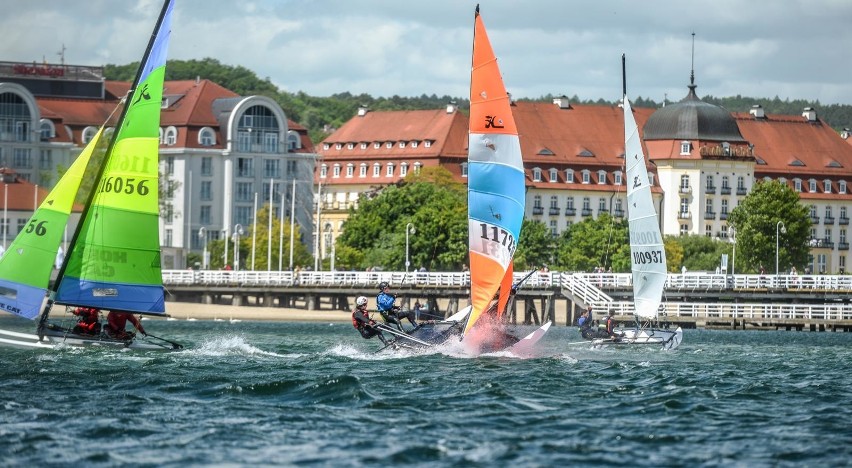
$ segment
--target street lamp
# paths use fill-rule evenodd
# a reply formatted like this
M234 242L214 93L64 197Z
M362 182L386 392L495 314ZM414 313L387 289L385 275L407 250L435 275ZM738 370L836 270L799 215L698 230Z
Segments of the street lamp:
M206 270L208 261L207 258L208 254L207 250L207 246L206 229L203 227L201 227L198 232L198 238L202 241L203 245L202 268L204 270Z
M410 265L409 254L409 234L413 234L417 231L412 223L406 223L406 243L405 258L405 262L406 274L408 273Z
M731 235L731 241L733 244L732 260L731 267L731 275L734 276L735 274L735 270L736 248L736 230L732 225L730 229Z
M786 228L782 220L776 223L776 277L779 273L779 228L781 233L786 234Z
M234 271L239 271L239 240L240 236L244 232L241 224L236 224L234 227L234 261Z

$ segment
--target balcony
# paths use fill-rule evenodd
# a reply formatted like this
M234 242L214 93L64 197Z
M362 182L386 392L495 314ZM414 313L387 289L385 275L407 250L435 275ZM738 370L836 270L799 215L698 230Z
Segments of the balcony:
M747 194L747 189L744 187L737 187L736 191L736 195L742 196Z
M603 207L599 207L598 213L599 215L604 214L609 212L609 210L607 208Z
M729 213L725 212L721 212L719 216L719 219L722 220L727 220L728 218Z
M543 207L539 206L534 206L532 210L532 214L535 215L542 215L544 210Z
M849 243L847 242L839 242L838 245L838 249L841 250L849 250Z
M716 192L716 187L714 186L707 186L705 189L705 194L715 194Z
M834 217L828 216L827 216L823 218L823 224L826 225L833 225L834 223Z
M560 213L560 209L557 207L550 207L549 210L549 215L554 216L558 216Z
M723 186L720 190L721 195L730 195L731 193L731 189L732 188Z
M576 214L576 209L572 207L568 207L567 209L566 207L565 214L567 216L575 216Z
M614 209L614 216L618 218L623 218L624 216L624 211L620 209L616 209L615 211Z
M822 242L821 246L825 248L832 249L834 248L834 242L830 239L823 239Z
M691 215L689 211L683 212L683 211L678 213L678 218L681 219L687 219L691 218Z
M679 193L684 194L688 194L692 191L690 186L680 186L679 191Z
M592 214L592 210L589 208L583 208L581 212L581 216L585 217L593 215Z
M820 222L820 218L817 216L812 216L814 215L810 216L810 217L812 224L819 224Z
M848 225L849 223L849 218L847 217L841 216L838 221L839 225Z
M707 220L714 220L716 219L716 215L715 212L705 212L704 215L704 219Z

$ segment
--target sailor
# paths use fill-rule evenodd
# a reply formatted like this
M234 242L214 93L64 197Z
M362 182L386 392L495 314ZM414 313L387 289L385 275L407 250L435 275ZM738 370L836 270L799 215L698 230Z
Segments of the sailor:
M379 285L379 293L377 296L377 309L384 319L389 323L396 324L401 330L401 319L407 319L416 328L418 325L413 311L402 311L399 306L394 305L396 296L389 292L389 284L383 281Z
M129 340L135 337L134 333L125 331L125 326L128 321L144 336L148 336L140 322L132 313L124 312L110 311L107 317L107 323L105 330L110 337L119 340Z
M622 336L622 334L615 331L614 329L615 325L615 321L614 316L615 312L614 309L610 309L608 315L606 319L606 332L608 337L614 341L618 341Z
M389 344L383 335L378 329L374 320L370 319L367 309L367 298L363 296L359 296L356 300L356 306L352 313L352 320L353 326L357 329L364 339L369 339L377 335L384 345L386 346Z
M592 329L593 320L592 319L592 309L590 305L581 315L578 319L577 323L580 329L580 333L582 338L590 340L595 338L595 333Z
M72 333L84 335L95 335L99 334L101 330L101 326L99 322L99 310L95 308L83 307L77 307L71 313L79 317L78 321L72 330Z

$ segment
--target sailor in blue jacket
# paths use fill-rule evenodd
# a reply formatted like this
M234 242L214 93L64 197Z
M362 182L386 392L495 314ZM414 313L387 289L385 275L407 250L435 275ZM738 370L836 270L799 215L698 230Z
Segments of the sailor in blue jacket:
M405 318L416 328L418 326L413 311L402 311L399 306L394 305L396 296L389 293L389 285L386 281L379 284L380 293L377 296L377 307L379 312L388 323L396 324L401 330L401 320Z

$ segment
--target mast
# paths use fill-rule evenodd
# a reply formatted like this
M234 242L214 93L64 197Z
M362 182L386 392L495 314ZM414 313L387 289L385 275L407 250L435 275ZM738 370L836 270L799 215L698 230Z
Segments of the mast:
M43 327L47 319L53 304L55 295L64 276L73 251L89 213L94 199L101 185L104 172L107 166L107 159L112 152L122 128L126 115L130 108L136 93L141 78L145 72L144 68L148 61L165 17L173 0L165 0L134 79L132 86L124 100L124 106L105 153L105 158L99 168L94 183L85 203L84 208L67 249L65 257L50 291L50 295L44 310L39 324L39 328Z

